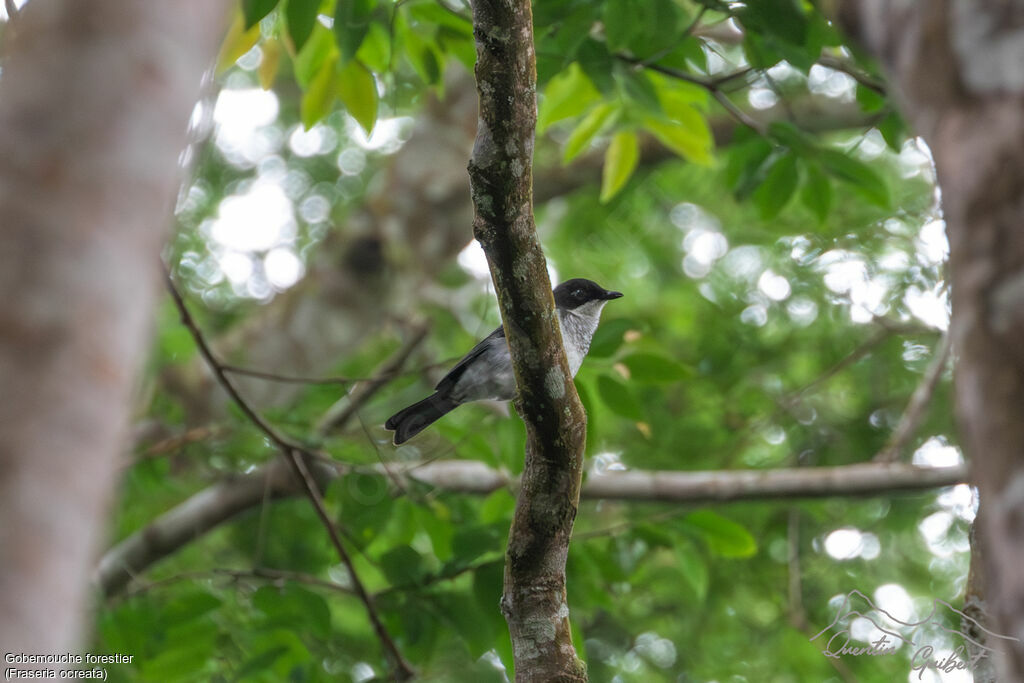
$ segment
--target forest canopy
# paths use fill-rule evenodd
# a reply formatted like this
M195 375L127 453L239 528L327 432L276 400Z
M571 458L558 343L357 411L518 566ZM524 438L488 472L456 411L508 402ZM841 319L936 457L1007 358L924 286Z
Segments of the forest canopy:
M575 383L587 413L585 482L566 573L574 644L594 681L893 681L916 675L909 646L884 657L826 657L819 638L853 590L899 619L925 618L936 600L962 603L969 562L968 531L977 509L952 420L948 359L947 245L932 156L924 141L909 134L881 72L812 2L557 0L534 6L539 109L533 177L537 225L553 282L583 276L626 295L607 310ZM364 681L392 676L393 649L425 680L501 681L512 671L512 648L500 605L505 547L523 461L524 426L503 404L464 406L398 449L382 426L390 413L424 396L463 353L500 323L486 262L474 240L467 165L476 125L473 25L468 4L454 0L241 0L192 120L172 239L163 253L170 277L138 401L132 442L101 568L92 651L135 654L132 664L109 667L110 680ZM717 501L740 472L844 467L864 463L866 479L802 480L781 494L752 483ZM318 511L277 465L292 446L317 456L310 476L327 488ZM617 475L657 482L705 472L705 494L647 495L617 487ZM871 622L853 620L849 642L865 648L881 634ZM908 483L909 464L945 469L938 478ZM924 671L921 680L964 681L963 672ZM959 616L948 612L935 627L959 628ZM340 534L333 540L317 513L324 512ZM372 597L379 623L367 612L361 587ZM956 648L949 636L936 635L936 650Z

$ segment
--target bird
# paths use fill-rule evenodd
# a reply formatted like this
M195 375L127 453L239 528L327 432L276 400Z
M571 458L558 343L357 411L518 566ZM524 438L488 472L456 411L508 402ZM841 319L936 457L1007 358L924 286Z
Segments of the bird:
M397 412L386 421L385 428L394 432L394 445L402 444L463 403L488 399L508 401L515 397L516 387L509 348L503 325L477 344L438 382L432 395ZM562 333L563 344L571 375L575 377L588 351L604 306L610 301L624 296L621 292L608 290L589 279L573 278L559 284L553 291L556 312Z

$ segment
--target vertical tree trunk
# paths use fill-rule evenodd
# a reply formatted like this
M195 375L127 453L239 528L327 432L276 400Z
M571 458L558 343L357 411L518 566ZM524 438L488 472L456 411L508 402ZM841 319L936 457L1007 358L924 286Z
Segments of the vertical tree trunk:
M1024 76L1020 55L1024 54L1024 2L1006 2L846 0L840 18L886 65L910 122L929 145L935 158L950 246L950 275L953 297L952 339L959 359L955 375L957 415L962 438L984 506L984 515L979 518L980 545L984 548L986 598L992 630L1019 639L1002 659L1000 680L1024 681L1024 498L1024 242Z
M585 681L587 674L572 645L565 588L565 564L579 497L586 421L565 357L544 256L536 234L532 210L532 163L536 116L536 77L530 0L475 0L472 8L477 52L476 79L481 102L477 135L469 167L475 211L474 232L487 256L512 357L518 389L517 408L527 428L524 474L509 538L502 605L512 637L517 681Z
M213 58L226 16L226 3L201 0L167 3L126 0L32 0L17 16L0 80L0 329L0 519L0 641L7 652L33 654L62 653L74 648L81 637L86 592L115 478L116 462L124 446L133 389L149 339L150 319L158 284L158 255L168 227L177 181L177 160L203 72Z

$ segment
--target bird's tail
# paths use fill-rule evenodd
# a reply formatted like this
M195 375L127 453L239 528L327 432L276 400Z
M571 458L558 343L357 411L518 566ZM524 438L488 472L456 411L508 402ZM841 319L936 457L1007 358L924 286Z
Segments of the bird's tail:
M459 405L458 403L436 392L434 394L401 410L388 419L385 424L385 428L394 431L394 444L398 445L408 440Z

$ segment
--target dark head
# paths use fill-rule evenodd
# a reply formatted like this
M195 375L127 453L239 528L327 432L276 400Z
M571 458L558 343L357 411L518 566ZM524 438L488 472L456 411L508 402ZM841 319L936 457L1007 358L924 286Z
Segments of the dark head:
M592 302L604 302L624 296L621 292L607 290L591 280L580 278L575 278L563 282L554 289L554 300L557 308L573 310Z

